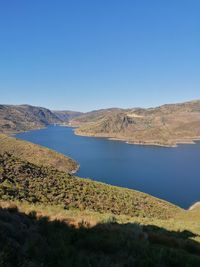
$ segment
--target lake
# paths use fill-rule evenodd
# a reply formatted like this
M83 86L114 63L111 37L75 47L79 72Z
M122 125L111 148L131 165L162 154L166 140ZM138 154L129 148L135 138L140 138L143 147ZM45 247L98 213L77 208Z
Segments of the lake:
M48 147L69 156L78 161L80 168L76 175L81 177L85 177L110 184L142 191L171 202L185 208L200 200L200 141L194 145L180 145L176 148L171 148L148 146L132 145L119 141L113 141L101 138L75 136L73 128L52 125L44 129L35 130L18 134L15 137Z

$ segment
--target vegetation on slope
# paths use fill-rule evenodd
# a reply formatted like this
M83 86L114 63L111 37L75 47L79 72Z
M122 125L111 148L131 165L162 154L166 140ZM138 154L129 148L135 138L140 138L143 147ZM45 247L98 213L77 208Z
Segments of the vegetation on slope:
M41 146L25 141L20 140L3 134L0 134L0 154L4 154L6 152L34 164L41 166L47 166L56 168L61 171L67 172L69 173L74 171L78 168L78 164L73 160L70 158L56 152L47 148Z
M71 120L71 124L79 127L76 131L77 134L82 135L103 137L114 138L131 142L129 143L146 144L154 144L159 145L174 146L178 143L189 143L196 139L200 139L200 101L192 101L180 104L164 105L158 108L140 109L139 108L133 109L111 109L89 112Z
M57 123L61 123L61 120L54 113L49 110L45 108L40 107L36 107L28 105L0 105L0 132L5 133L10 133L29 130L44 127L48 125L48 124Z
M88 209L99 212L109 212L118 215L122 214L132 216L150 217L159 218L169 218L181 210L181 209L169 203L140 192L108 185L101 183L68 175L53 168L37 166L26 161L23 161L7 154L0 155L0 198L4 200L16 200L27 201L31 203L41 203L51 205L62 205L64 209L75 208L82 210Z
M185 211L169 203L140 192L116 187L69 175L54 168L35 165L4 152L0 157L0 266L13 267L25 267L67 266L74 267L78 266L117 267L152 266L159 267L164 266L168 267L175 266L187 267L200 266L200 227L198 222L200 218L200 211L199 206L190 211Z
M10 204L7 208L0 208L0 266L13 267L30 267L34 266L41 267L47 266L52 267L56 266L85 267L95 266L96 267L137 267L150 266L159 267L163 266L168 267L178 266L185 267L195 267L200 266L200 243L193 239L197 235L189 231L173 231L166 228L153 225L147 225L135 222L120 224L113 220L105 221L92 226L83 221L76 227L63 220L52 220L34 211L25 213L14 205Z

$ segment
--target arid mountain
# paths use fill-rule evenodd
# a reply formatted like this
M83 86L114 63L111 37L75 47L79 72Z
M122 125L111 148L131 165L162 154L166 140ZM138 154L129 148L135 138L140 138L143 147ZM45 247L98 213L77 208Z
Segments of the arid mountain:
M76 130L76 134L80 135L102 137L123 140L131 143L149 145L174 146L179 143L189 143L200 139L200 100L199 100L177 104L171 104L165 105L155 108L141 109L143 108L124 109L114 108L98 110L85 113L69 111L51 111L45 108L37 107L26 105L15 106L13 105L0 105L0 132L5 133L11 133L39 128L44 127L53 123L67 124L78 127Z
M40 107L36 107L28 105L0 105L0 132L9 133L17 132L22 131L43 127L49 124L54 123L60 123L61 121L57 116L56 114L45 108Z
M67 123L72 119L82 115L83 114L82 112L70 111L52 111L57 117L65 123Z
M138 108L128 109L110 109L90 112L71 120L70 124L78 127L75 133L79 135L104 137L123 140L131 143L152 145L174 146L178 143L190 143L194 140L200 139L200 100L188 102L178 104L171 104L165 105L155 108L142 109Z

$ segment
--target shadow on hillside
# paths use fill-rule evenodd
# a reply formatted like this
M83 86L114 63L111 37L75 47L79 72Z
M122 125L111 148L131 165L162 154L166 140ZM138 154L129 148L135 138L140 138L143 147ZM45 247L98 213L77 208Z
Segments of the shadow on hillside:
M91 267L118 267L122 266L126 267L139 266L200 266L200 244L189 238L197 236L189 231L178 232L168 231L166 229L151 225L143 226L136 224L118 224L112 221L91 227L87 223L83 222L76 228L63 222L55 221L51 221L46 217L37 218L35 212L32 212L28 215L18 211L17 208L9 208L5 209L0 209L0 266L11 267L41 267L48 266Z

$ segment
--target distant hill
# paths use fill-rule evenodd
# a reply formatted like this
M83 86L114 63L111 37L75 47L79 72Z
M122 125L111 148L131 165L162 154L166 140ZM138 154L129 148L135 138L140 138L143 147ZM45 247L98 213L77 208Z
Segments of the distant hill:
M0 105L0 132L5 133L11 133L44 127L53 123L65 124L78 127L75 132L78 135L92 136L123 140L130 143L148 145L175 146L179 143L191 143L196 140L200 140L200 100L199 100L176 104L169 104L154 108L143 109L139 108L126 109L114 108L91 111L91 112L84 113L73 111L51 111L45 108L26 105L14 106L16 105Z
M190 143L194 140L200 140L200 100L193 101L177 104L172 104L164 105L156 108L140 109L142 108L124 109L108 109L90 112L75 118L71 119L70 123L74 126L79 126L76 130L76 134L90 136L105 137L127 141L131 143L152 145L174 146L179 143Z
M70 111L52 111L59 119L65 123L67 123L72 119L82 115L83 114L82 112Z
M55 114L51 111L45 108L32 106L28 105L0 105L0 132L9 133L10 133L29 130L44 127L48 125L48 124L57 123L61 123L61 119Z

